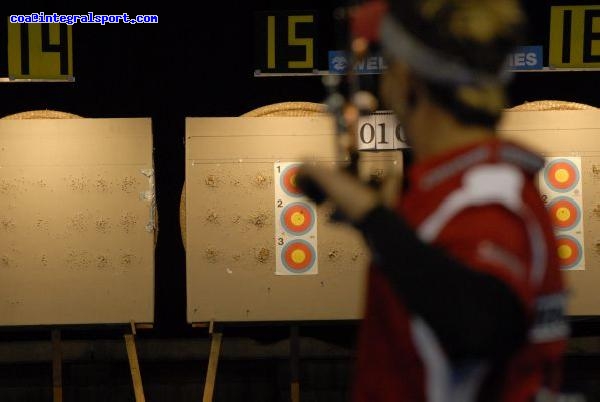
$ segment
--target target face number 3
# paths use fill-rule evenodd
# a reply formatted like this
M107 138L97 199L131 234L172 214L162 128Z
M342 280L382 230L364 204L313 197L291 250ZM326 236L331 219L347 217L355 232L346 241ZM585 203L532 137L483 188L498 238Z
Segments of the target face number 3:
M282 253L282 261L284 266L292 273L303 273L309 270L313 267L316 260L316 253L312 245L308 242L302 239L299 239L288 242L283 248Z
M566 269L571 269L576 267L581 261L583 256L583 252L582 247L578 240L571 236L564 235L557 237L557 252L560 262L561 268Z

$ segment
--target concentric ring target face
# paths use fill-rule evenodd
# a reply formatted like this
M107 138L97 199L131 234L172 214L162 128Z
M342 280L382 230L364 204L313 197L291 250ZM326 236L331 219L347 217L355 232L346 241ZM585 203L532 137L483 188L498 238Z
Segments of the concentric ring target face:
M560 230L570 230L574 228L579 224L582 215L581 210L577 203L573 199L566 197L558 197L552 200L548 206L548 210L551 216L554 227Z
M544 172L544 179L547 185L553 190L557 192L567 192L573 190L579 182L580 178L579 172L575 164L569 160L565 159L556 159L549 163Z
M561 267L561 268L566 269L572 268L578 265L582 259L583 253L582 247L579 241L573 237L567 235L557 236L557 251Z
M289 242L283 247L282 252L281 259L285 268L294 273L303 273L309 270L314 266L316 259L316 253L312 245L304 240L298 239Z
M281 223L284 229L293 235L300 236L309 232L313 227L315 220L314 212L313 211L308 204L300 202L290 204L283 209L281 216Z
M297 165L291 165L285 168L281 174L280 179L280 185L286 194L293 197L299 197L303 195L301 191L296 184L296 178L300 165L296 164Z

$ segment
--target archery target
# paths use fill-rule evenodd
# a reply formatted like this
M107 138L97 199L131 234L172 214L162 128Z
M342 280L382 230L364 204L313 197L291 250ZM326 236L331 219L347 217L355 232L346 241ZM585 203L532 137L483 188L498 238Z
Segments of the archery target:
M581 157L546 157L544 169L540 173L538 181L540 192L545 200L547 209L556 235L559 240L557 252L563 269L578 270L585 270L585 256L583 252L584 239L583 202L581 171Z
M557 252L560 262L561 268L565 269L569 269L574 268L579 265L582 260L583 256L583 251L581 243L575 238L567 235L557 236Z
M281 223L283 228L288 232L296 236L300 236L309 232L313 227L315 220L314 212L310 206L305 203L299 202L297 203L293 203L286 206L281 214Z
M298 197L302 196L301 190L297 187L296 182L296 178L298 170L300 166L299 164L291 164L283 169L281 173L280 180L280 186L283 191L288 195L292 197Z
M547 186L554 191L563 193L571 191L579 184L580 176L578 167L570 160L564 158L560 158L552 161L548 164L544 171L544 179Z
M296 162L275 162L274 167L275 199L275 236L276 258L275 274L280 275L313 275L318 274L317 241L317 214L316 205L301 192L296 184L296 176L301 164Z
M310 243L301 239L297 239L289 242L283 247L282 252L281 259L286 269L291 272L296 274L303 273L309 270L314 266L316 259L316 251Z
M570 230L576 227L580 223L582 215L579 205L571 198L562 196L554 199L548 204L548 209L555 229L562 230Z

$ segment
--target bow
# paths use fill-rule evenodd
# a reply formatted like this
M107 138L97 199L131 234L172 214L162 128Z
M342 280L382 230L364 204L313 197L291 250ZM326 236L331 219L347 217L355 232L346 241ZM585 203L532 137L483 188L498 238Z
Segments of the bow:
M377 100L373 94L363 88L360 75L355 71L358 64L367 56L371 38L356 27L357 23L352 18L358 8L356 4L346 8L339 8L334 12L335 20L345 25L340 31L345 32L344 39L344 46L347 58L347 67L346 74L342 75L329 74L323 77L323 83L327 91L327 97L325 101L329 111L335 117L336 134L335 138L338 160L350 160L346 169L354 175L358 176L358 167L360 156L358 149L356 137L358 122L361 116L375 111L377 107ZM342 86L344 85L347 95L343 94Z

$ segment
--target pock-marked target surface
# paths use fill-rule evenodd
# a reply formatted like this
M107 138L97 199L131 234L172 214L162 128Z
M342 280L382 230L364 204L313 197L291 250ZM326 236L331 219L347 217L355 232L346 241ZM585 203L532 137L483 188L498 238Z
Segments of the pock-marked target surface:
M276 254L276 275L318 274L317 241L317 216L315 204L304 196L296 184L296 177L300 164L293 162L274 164L275 190L275 232Z
M582 209L581 158L577 157L547 157L544 170L540 173L539 182L540 191L550 215L557 238L557 253L562 269L581 270L585 269L584 243Z

